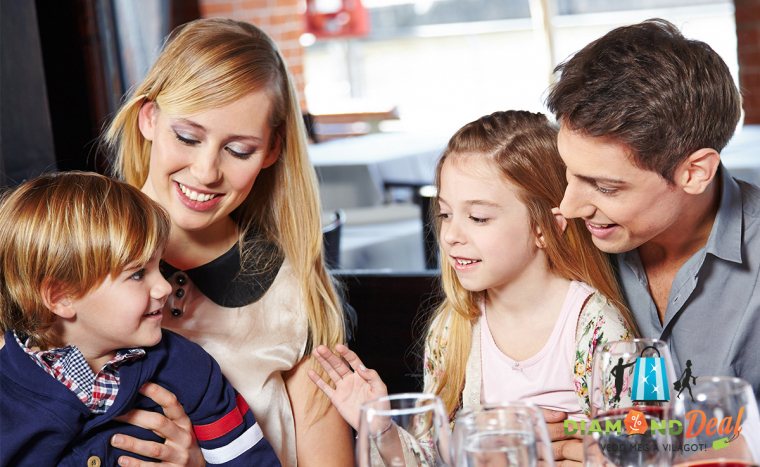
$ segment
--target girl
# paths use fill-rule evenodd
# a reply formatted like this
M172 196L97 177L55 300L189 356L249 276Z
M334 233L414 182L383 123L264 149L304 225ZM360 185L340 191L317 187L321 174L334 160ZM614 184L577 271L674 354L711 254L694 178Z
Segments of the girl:
M315 175L307 156L302 119L292 81L278 48L264 32L248 23L217 19L194 21L175 30L144 81L121 108L104 137L115 154L116 174L160 203L170 214L172 229L161 267L174 289L165 306L165 326L202 345L218 361L225 375L244 396L284 466L351 465L351 431L325 397L308 381L306 370L314 366L309 352L317 345L333 346L346 341L346 320L335 288L323 265L319 195ZM163 460L185 465L184 459L198 448L192 443L174 443L172 449L126 437L118 438L135 453L165 449ZM171 419L158 421L136 411L130 422L155 427L172 426L162 432L170 440L184 438L188 430Z
M607 340L629 339L634 335L633 320L622 303L607 257L595 248L582 222L565 220L553 206L559 206L566 185L564 169L556 147L557 131L543 115L520 111L497 112L464 126L452 137L436 168L436 185L438 190L437 225L445 300L433 314L425 342L424 391L441 396L454 424L459 409L485 403L526 399L546 408L567 412L572 419L589 416L588 384L594 348ZM349 362L355 374L325 347L319 346L313 353L337 385L334 390L313 371L308 375L328 396L349 424L358 429L360 405L364 400L385 395L386 388L376 373L363 367L358 357L341 344L335 350Z

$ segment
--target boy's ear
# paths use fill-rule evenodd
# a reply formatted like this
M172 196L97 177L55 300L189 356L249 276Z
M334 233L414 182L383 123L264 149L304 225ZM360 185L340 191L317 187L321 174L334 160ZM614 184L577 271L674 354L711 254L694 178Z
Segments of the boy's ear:
M558 207L554 207L551 211L560 230L563 233L566 229L568 224L567 220L560 212ZM536 245L539 248L545 248L546 245L544 236L540 228L537 228Z
M154 137L155 126L156 122L158 109L157 104L153 101L145 100L140 109L138 115L138 122L139 128L143 136L147 140L152 141Z
M54 281L49 279L45 279L41 287L41 295L43 303L49 310L58 316L66 319L73 318L76 314L76 313L72 305L72 301L59 284Z
M696 151L688 156L676 169L674 176L674 182L687 193L696 195L705 191L709 185L714 179L720 164L720 155L714 149L704 148Z

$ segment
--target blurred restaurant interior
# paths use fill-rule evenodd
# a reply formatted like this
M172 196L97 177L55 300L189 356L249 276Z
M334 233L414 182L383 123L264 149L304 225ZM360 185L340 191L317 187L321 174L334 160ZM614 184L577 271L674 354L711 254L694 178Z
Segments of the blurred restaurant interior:
M0 4L2 63L1 85L0 186L10 187L44 172L70 170L108 171L108 163L97 138L131 87L140 81L156 57L166 35L176 26L197 18L222 17L252 22L270 34L279 45L295 80L310 140L309 154L320 180L325 246L334 272L346 285L346 297L359 315L359 328L352 345L368 366L385 375L390 393L419 389L417 346L426 314L437 299L437 250L428 219L435 165L451 134L464 124L496 110L521 109L547 113L543 102L556 65L591 41L618 26L660 16L678 25L686 36L707 42L724 58L744 96L744 119L721 158L736 177L760 184L760 3L738 0L416 0L3 0Z

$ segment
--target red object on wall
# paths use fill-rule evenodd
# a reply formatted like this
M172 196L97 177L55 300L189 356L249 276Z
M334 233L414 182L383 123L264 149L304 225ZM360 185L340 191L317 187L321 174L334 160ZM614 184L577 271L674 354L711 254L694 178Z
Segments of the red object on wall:
M369 13L359 0L307 0L306 23L306 32L312 33L318 38L361 37L368 35L370 27Z

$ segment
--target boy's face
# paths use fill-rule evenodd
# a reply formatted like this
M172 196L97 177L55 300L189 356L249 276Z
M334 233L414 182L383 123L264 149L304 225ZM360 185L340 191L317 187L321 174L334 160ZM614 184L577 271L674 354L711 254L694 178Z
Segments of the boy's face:
M633 163L628 146L613 141L591 137L569 130L563 125L559 131L558 144L560 155L567 167L567 187L559 210L566 218L583 218L594 242L600 250L610 253L620 253L634 249L649 241L664 241L679 234L676 221L686 206L685 192L670 184L657 173L639 168Z
M171 285L164 279L159 270L160 253L156 252L147 264L130 266L113 279L109 276L101 285L80 299L71 301L71 306L76 315L65 323L65 340L67 344L76 344L88 362L103 360L107 361L114 356L116 349L154 346L161 340L161 310L171 290Z

